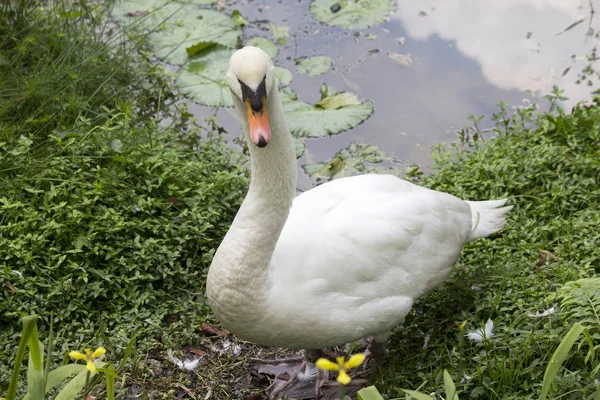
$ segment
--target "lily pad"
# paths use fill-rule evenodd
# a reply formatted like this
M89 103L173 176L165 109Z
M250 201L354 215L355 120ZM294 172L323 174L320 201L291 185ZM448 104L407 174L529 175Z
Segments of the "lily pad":
M304 152L305 150L305 145L304 141L300 138L296 137L293 137L294 144L296 156L296 158L300 158Z
M301 74L308 74L309 77L317 76L325 73L331 68L332 64L332 60L327 56L315 56L313 57L305 58L298 63L298 72Z
M229 60L234 50L226 48L219 48L206 51L190 59L188 63L184 65L182 70L176 80L176 85L185 96L200 104L208 106L233 106L230 91L225 77L229 64Z
M298 99L297 95L288 88L280 90L283 105L291 131L298 137L322 137L337 134L357 126L368 118L373 111L374 107L371 101L360 102L354 94L348 92L344 92L331 95L324 93L320 102L313 106Z
M258 47L267 53L271 59L275 58L278 52L278 46L270 40L266 38L262 37L254 37L249 39L245 45Z
M288 26L280 25L276 25L272 23L269 23L269 28L271 29L273 38L276 39L277 43L280 45L282 45L286 43L289 35L289 31L290 27Z
M399 174L404 171L406 165L405 163L388 156L377 146L360 143L352 143L349 147L340 150L331 161L304 165L302 168L315 182L328 181L337 178L356 175L362 173L388 173ZM382 164L387 161L386 165ZM400 165L404 168L399 168Z
M351 29L360 29L374 26L384 22L387 14L395 10L395 2L391 0L313 0L309 9L318 20L329 25L338 26Z
M172 1L168 0L121 0L116 2L111 12L113 18L122 24L139 27L143 29L153 29L172 16L178 13L181 8L188 5L209 5L217 2L219 0L176 0Z
M276 66L275 69L275 75L276 77L279 81L280 86L286 86L290 84L293 78L293 76L292 72L285 68Z
M229 16L213 10L205 9L199 9L195 6L189 5L179 9L170 19L161 25L161 30L150 34L148 39L150 47L158 57L173 64L181 65L188 59L186 48L190 48L199 43L213 42L226 47L234 48L241 38L241 32L237 25Z

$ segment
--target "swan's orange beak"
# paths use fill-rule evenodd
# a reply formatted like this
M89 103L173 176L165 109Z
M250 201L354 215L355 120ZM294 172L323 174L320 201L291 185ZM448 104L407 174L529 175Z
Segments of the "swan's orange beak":
M259 111L255 111L252 109L250 100L246 98L245 102L249 127L250 138L253 143L260 148L265 147L269 142L271 138L271 132L268 117L266 103L266 97L262 96L262 106Z

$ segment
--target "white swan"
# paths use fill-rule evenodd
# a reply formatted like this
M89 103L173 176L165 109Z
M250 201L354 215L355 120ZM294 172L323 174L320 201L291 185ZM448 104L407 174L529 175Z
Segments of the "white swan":
M216 253L208 274L207 293L209 304L223 326L242 339L264 345L288 348L318 349L346 343L373 334L376 343L384 344L393 328L404 320L415 300L438 285L446 278L465 243L491 234L505 227L505 214L513 207L501 207L507 200L474 202L464 201L448 194L426 189L390 175L364 175L341 179L319 186L296 197L296 161L293 144L276 85L273 63L263 51L254 47L246 47L235 52L231 58L227 78L245 135L249 140L252 176L248 193L231 226Z

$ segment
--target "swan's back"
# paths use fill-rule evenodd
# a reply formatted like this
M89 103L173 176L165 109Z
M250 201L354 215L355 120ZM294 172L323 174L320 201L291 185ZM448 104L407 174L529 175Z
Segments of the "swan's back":
M446 278L473 230L472 208L468 203L448 194L430 190L389 175L361 175L354 177L336 180L307 191L296 198L271 260L269 278L264 289L268 295L263 323L270 331L262 333L262 343L285 347L319 348L355 340L363 336L388 331L404 320L414 300L438 285Z

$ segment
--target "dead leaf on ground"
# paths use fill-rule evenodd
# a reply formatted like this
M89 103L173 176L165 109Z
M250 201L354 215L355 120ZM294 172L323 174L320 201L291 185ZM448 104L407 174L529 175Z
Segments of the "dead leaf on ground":
M193 353L198 356L203 357L208 355L208 353L206 351L199 349L191 347L187 347L189 348L185 348L185 350Z
M552 261L560 261L560 259L549 251L540 249L538 250L540 254L537 262L536 265L538 268L544 265L548 258Z
M203 332L209 335L218 336L218 337L227 336L229 333L229 331L225 330L220 331L210 325L206 323L203 323L201 328Z
M17 291L16 287L13 285L9 283L5 283L5 286L11 291L11 295L15 295Z

